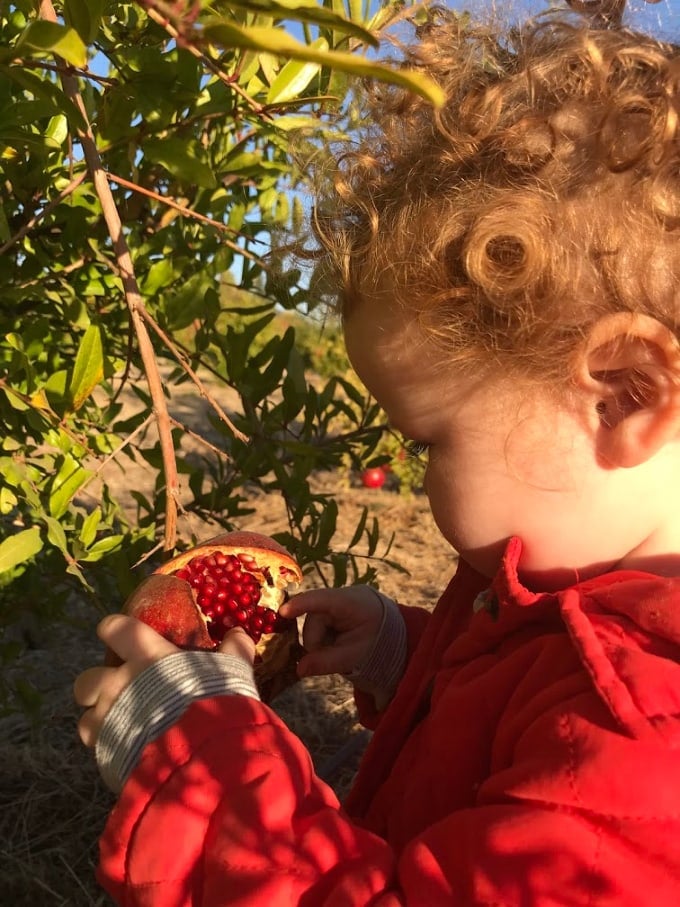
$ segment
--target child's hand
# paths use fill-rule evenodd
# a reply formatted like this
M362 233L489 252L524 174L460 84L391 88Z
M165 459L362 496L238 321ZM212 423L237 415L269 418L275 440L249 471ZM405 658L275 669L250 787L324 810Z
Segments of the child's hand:
M106 716L113 703L134 678L155 662L181 650L139 620L122 614L113 614L104 618L97 627L97 635L113 652L121 658L123 663L114 667L103 666L87 669L76 678L74 685L74 696L77 703L86 709L78 724L79 735L86 746L94 747ZM226 634L219 651L226 654L236 655L252 663L254 659L254 644L243 630L235 629Z
M368 586L352 586L340 589L327 589L304 592L293 597L280 608L281 615L290 619L306 614L303 630L303 644L308 654L302 657L298 665L298 675L302 677L334 673L351 674L370 653L382 624L384 611L384 605L376 591Z

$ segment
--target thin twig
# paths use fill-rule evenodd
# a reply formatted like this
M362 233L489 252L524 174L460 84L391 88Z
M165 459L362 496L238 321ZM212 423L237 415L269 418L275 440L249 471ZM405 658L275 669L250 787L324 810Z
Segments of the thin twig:
M273 119L265 107L254 100L207 55L198 48L181 28L182 23L180 18L173 15L171 9L164 3L154 0L143 0L143 4L150 18L166 30L170 37L176 40L181 39L183 48L187 50L231 90L245 101L253 113L272 123Z
M202 222L214 227L220 231L242 236L247 239L251 239L243 234L227 225L186 207L173 199L148 189L108 171L107 176L110 182L116 183L124 187L153 199L164 205L177 211L183 215ZM223 240L226 246L261 265L263 264L259 257L229 240Z
M102 206L102 210L111 238L121 276L125 298L138 340L140 353L153 404L153 409L157 424L166 484L166 503L164 545L166 550L174 549L176 540L179 491L178 473L168 410L162 382L143 314L144 306L136 278L131 254L124 235L121 220L100 157L76 77L69 71L60 74L64 92L80 111L86 125L85 129L77 131L95 190ZM40 0L40 18L56 23L58 19L51 0Z
M79 76L109 87L116 87L120 82L116 79L99 75L92 72L87 68L70 67L65 65L42 60L17 58L11 61L11 65L21 66L25 68L31 68L40 69L53 72L60 74L69 73Z
M68 437L77 444L85 448L88 453L92 453L91 449L84 437L80 436L67 427L64 422L54 410L50 407L46 397L44 405L37 405L31 396L23 393L12 387L5 377L0 377L0 387L4 388L19 399L29 408L38 413L60 430ZM44 449L52 449L50 444ZM40 446L36 452L40 453Z
M245 443L249 443L249 438L238 429L206 388L196 373L191 367L186 356L178 348L145 308L142 314L147 323L152 327L162 341L167 347L196 386L200 394L210 405L215 411L219 417L230 429L236 438Z
M201 435L195 432L179 421L171 416L171 422L174 426L200 443L207 447L220 456L230 459L228 455L225 451L213 444Z
M84 171L69 182L69 184L51 201L24 224L19 231L7 240L0 248L0 255L4 254L11 247L18 242L26 235L45 217L50 213L84 181L87 175L87 171Z
M150 550L144 553L134 565L133 564L132 571L138 567L149 559L158 551L162 549L167 550L161 541Z
M81 487L82 490L101 474L107 465L119 455L121 451L133 441L138 435L142 433L153 419L153 414L151 414L133 431L99 464L97 468Z
M59 852L58 856L67 871L69 875L75 882L82 892L89 898L89 893L77 875L73 870L69 863L65 858L63 853Z
M53 270L51 277L55 279L61 278L84 266L92 260L82 257L58 270ZM17 289L23 290L33 286L39 285L44 286L47 280L43 274L33 279L17 285Z

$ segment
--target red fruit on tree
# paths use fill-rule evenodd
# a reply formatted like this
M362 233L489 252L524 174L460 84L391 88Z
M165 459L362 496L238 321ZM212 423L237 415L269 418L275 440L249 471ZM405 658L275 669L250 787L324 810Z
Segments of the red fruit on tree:
M173 558L144 580L126 601L123 611L147 624L180 648L213 650L218 648L226 632L233 627L242 627L256 643L255 675L263 699L269 700L295 681L295 665L301 651L296 622L278 616L278 608L286 600L288 587L299 583L303 577L299 566L286 550L271 538L254 532L233 532L223 534Z
M366 468L361 475L362 483L366 488L380 488L384 485L386 478L386 473L382 467Z

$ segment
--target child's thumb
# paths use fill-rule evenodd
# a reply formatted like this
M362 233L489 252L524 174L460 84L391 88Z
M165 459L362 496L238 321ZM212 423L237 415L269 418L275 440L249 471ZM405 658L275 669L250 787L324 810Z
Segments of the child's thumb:
M131 616L118 613L108 615L101 620L97 627L97 635L118 658L118 663L122 662L148 660L153 661L178 651L176 647L148 625ZM115 666L116 660L110 657L109 663Z

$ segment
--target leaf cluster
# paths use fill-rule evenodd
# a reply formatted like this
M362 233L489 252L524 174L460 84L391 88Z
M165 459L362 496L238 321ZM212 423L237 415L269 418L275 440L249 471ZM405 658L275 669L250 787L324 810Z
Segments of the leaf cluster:
M231 528L248 512L253 492L279 496L284 503L288 527L279 537L322 582L364 581L375 577L374 559L384 554L378 525L364 514L348 546L335 546L337 507L330 496L314 490L310 476L370 457L383 434L378 409L340 372L331 375L318 320L305 327L317 304L309 276L271 255L278 233L300 222L307 174L295 161L320 154L328 137L347 127L351 78L368 77L400 82L437 101L437 90L419 77L390 69L366 52L402 7L390 4L374 10L363 0L241 0L167 4L160 0L1 1L0 8L0 578L4 632L29 611L43 627L58 618L73 591L86 592L102 611L115 609L138 579L132 567L150 552L175 546L167 527L171 508L180 509L179 545L192 542L183 523L191 518ZM195 384L196 401L204 401L209 378L212 406L203 457L187 457L181 442L204 431L183 423L172 405L178 389ZM136 509L125 508L106 480L107 468L144 461L154 477L147 487L129 489ZM225 421L219 404L220 395L236 394L239 404ZM0 634L0 659L14 657L17 648ZM322 377L310 371L319 361L327 364ZM308 149L302 158L291 155L293 145Z

